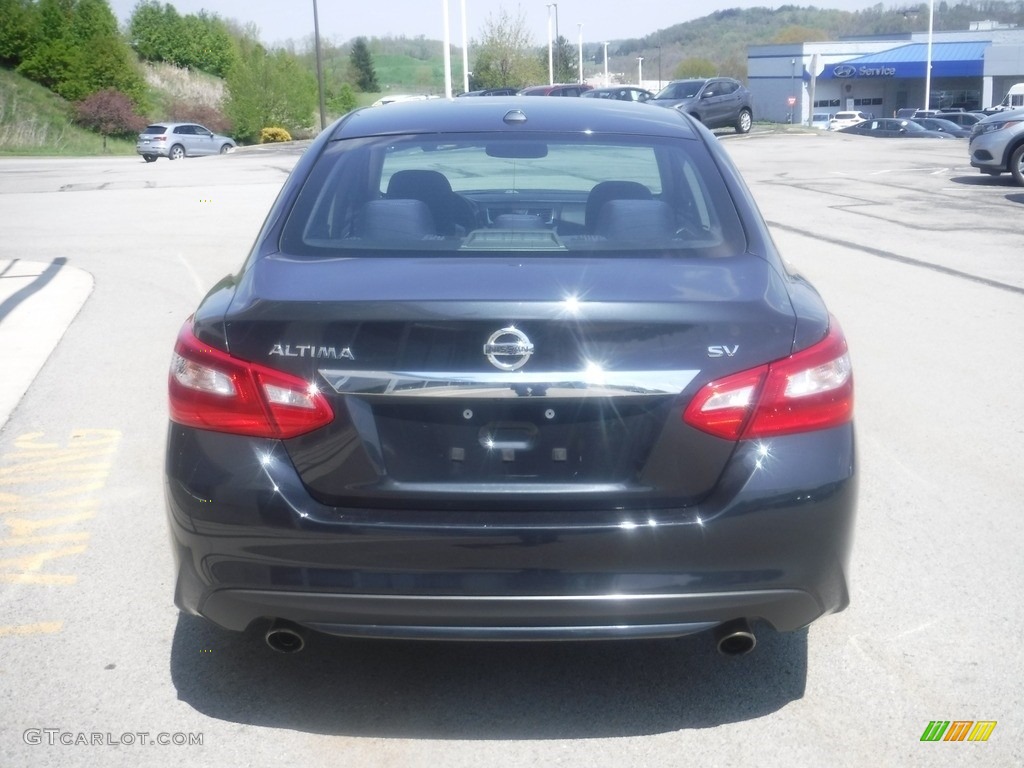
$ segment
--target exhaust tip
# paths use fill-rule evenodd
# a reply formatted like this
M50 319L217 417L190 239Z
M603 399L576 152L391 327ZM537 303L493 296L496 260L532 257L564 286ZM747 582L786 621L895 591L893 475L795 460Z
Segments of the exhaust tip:
M725 656L737 656L749 654L756 647L756 638L751 629L748 622L744 619L725 623L716 629L716 647L719 653Z
M268 646L275 651L286 654L297 653L304 649L306 642L305 638L306 632L301 628L289 622L277 621L267 631L264 639Z

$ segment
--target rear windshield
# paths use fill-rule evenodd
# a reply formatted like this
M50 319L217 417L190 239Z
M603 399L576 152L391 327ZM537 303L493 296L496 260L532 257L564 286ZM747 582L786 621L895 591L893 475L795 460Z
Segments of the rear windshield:
M633 136L474 134L470 135L377 137L336 142L319 158L287 218L281 240L282 251L299 255L327 256L356 251L376 256L396 252L479 252L670 251L681 255L724 256L743 252L746 246L738 216L715 163L700 141L640 138Z
M166 132L166 126L160 125L149 125L144 129L143 134L161 134Z

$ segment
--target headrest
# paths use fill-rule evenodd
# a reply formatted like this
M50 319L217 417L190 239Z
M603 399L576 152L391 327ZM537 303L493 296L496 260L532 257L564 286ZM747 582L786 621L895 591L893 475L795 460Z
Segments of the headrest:
M356 236L376 240L417 239L436 234L433 218L427 205L423 201L415 199L378 199L365 204L356 217L354 232Z

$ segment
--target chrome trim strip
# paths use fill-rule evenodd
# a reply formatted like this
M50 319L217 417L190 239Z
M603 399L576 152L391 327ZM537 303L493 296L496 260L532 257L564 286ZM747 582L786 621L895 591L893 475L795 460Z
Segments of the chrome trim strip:
M345 394L433 397L449 397L491 399L498 397L535 397L557 398L662 396L680 394L701 371L694 370L617 371L591 370L570 372L562 371L507 371L459 373L448 372L391 371L320 369L319 373L336 393Z

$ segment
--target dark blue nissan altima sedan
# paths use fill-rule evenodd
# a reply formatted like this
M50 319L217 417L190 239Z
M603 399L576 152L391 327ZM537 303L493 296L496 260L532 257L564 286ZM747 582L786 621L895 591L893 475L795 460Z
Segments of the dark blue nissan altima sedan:
M275 650L298 651L311 631L345 636L475 640L649 638L713 631L724 654L750 651L758 624L789 632L848 605L847 572L857 494L851 363L842 331L811 284L786 268L739 174L713 134L683 113L609 100L492 98L407 102L349 113L322 133L294 167L240 271L216 284L179 332L170 370L165 492L176 565L176 605L233 631L258 626Z

